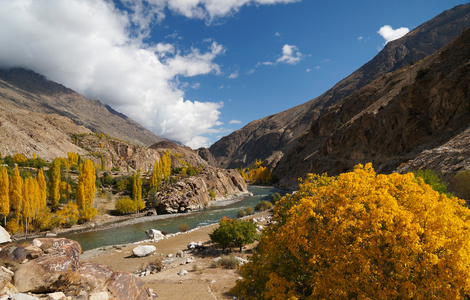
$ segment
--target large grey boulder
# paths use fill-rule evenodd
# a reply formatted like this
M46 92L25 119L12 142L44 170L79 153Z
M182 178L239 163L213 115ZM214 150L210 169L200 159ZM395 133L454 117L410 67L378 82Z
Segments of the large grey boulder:
M133 252L134 256L140 257L144 257L150 255L156 251L156 247L152 245L140 245L133 249Z
M19 245L9 245L5 247L0 251L0 263L5 266L15 268L22 262L26 259L26 253L25 248Z

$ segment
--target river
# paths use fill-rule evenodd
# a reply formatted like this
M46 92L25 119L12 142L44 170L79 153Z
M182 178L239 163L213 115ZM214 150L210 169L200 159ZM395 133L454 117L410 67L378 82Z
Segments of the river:
M257 203L262 200L269 200L272 193L281 191L272 187L249 187L248 189L253 195L225 206L221 206L217 203L211 207L200 211L186 214L175 214L168 218L132 224L101 230L79 233L60 234L59 237L63 237L72 239L80 243L83 251L109 245L132 243L146 239L145 231L149 229L165 230L169 233L177 233L179 225L184 223L188 224L190 229L215 223L225 216L229 218L236 218L238 210L250 206L254 208Z

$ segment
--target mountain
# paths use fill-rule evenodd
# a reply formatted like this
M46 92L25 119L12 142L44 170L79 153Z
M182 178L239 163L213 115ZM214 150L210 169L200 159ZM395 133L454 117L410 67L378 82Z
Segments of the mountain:
M456 37L470 25L470 4L465 4L446 11L418 27L400 39L388 43L377 56L320 96L305 103L274 115L253 122L214 143L209 149L215 158L219 166L231 168L250 165L257 159L265 160L271 167L275 167L282 157L294 151L300 139L309 132L311 123L316 121L325 109L337 103L374 80L386 74L418 61L440 49Z
M3 105L8 105L31 112L47 114L55 114L66 117L73 121L76 125L84 127L96 133L103 133L110 136L144 146L149 146L155 143L164 140L146 129L136 122L116 111L109 106L95 100L89 100L74 91L59 84L48 80L43 76L32 71L19 68L5 70L0 70L0 101Z
M386 173L397 171L406 172L422 168L432 168L450 181L458 171L466 169L470 166L469 136L470 126L470 27L447 46L418 62L387 74L373 81L339 102L327 108L311 125L307 134L303 135L289 153L280 160L275 171L283 176L281 184L292 187L297 183L297 179L313 172L333 175L350 170L358 163L372 162L377 172Z

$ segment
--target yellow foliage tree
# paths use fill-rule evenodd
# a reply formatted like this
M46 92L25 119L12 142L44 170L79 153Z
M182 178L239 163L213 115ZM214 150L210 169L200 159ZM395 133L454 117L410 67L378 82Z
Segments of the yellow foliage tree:
M15 166L14 175L11 183L11 197L10 195L11 202L11 206L14 210L17 221L20 219L21 212L23 204L23 180L21 176L19 171L18 166Z
M171 155L169 151L170 150L166 150L161 160L162 164L162 170L164 179L168 178L171 174Z
M371 164L356 166L353 172L341 174L336 178L309 174L306 180L302 181L296 194L284 197L275 206L274 225L265 230L257 251L250 262L241 267L242 280L238 282L232 292L247 299L466 299L470 293L470 234L470 210L463 206L463 201L440 194L411 173L405 174L376 175Z
M8 175L7 170L5 167L1 167L0 174L0 213L4 218L4 226L6 226L6 218L10 211L10 197L9 193L10 189L10 180Z
M18 153L16 154L12 157L12 158L15 163L19 163L26 162L27 160L27 158L22 154Z
M45 207L46 207L47 199L47 185L44 174L42 169L39 169L38 173L37 178L39 193L39 202L38 207L39 205L39 210Z
M153 172L150 180L150 184L151 186L156 188L157 190L160 186L162 181L162 173L161 160L156 160L154 165L153 168Z
M60 198L61 173L60 168L60 167L62 159L58 158L54 159L51 166L49 170L49 195L51 202L51 206L54 211L58 209Z
M95 193L95 183L96 179L94 163L90 159L85 159L84 163L81 165L78 180L78 184L76 190L76 201L79 209L84 209L88 207L92 207L93 202Z
M135 204L136 209L139 211L145 208L145 204L143 200L142 199L142 183L140 175L137 171L132 177L132 186L133 184L132 193L132 197Z

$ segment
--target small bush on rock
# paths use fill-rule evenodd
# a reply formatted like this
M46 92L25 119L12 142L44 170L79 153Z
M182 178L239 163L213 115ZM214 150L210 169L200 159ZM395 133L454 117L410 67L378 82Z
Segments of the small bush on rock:
M265 201L261 201L255 206L255 210L258 211L262 211L272 208L272 203L264 200Z

